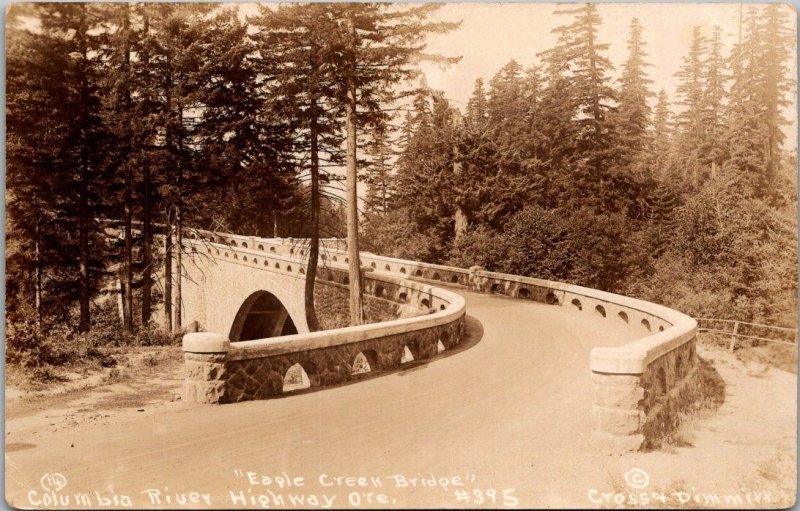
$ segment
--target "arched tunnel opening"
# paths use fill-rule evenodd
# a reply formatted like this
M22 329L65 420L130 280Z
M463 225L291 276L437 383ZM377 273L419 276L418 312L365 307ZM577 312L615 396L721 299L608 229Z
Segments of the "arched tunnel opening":
M249 296L240 308L234 321L229 337L232 342L252 340L288 335L297 334L298 332L294 323L288 312L278 298L266 291L259 291Z

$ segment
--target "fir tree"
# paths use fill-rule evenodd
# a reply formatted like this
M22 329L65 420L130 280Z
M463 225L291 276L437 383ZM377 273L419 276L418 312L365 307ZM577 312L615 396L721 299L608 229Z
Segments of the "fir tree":
M642 38L642 27L637 18L633 18L631 22L628 43L629 55L623 67L620 83L618 113L619 143L624 149L626 164L633 166L638 159L639 166L638 173L644 173L643 163L644 157L650 150L651 144L649 128L651 123L651 111L648 100L655 95L649 88L653 81L647 77L646 68L651 65L645 61L647 55L644 50L645 43Z
M707 51L707 42L699 26L694 28L689 50L683 61L682 67L676 75L680 80L677 90L679 98L677 102L683 109L676 119L678 152L684 180L687 185L696 188L700 181L702 171L701 148L705 139L704 114L704 82L705 74L704 65L705 55Z

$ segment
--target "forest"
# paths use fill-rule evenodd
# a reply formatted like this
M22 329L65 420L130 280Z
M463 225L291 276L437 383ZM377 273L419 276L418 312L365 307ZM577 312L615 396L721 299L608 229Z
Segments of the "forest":
M420 61L456 66L459 56L426 54L425 36L458 30L458 21L436 21L436 4L309 4L259 5L256 14L244 16L236 5L148 3L15 3L7 15L6 150L6 361L26 365L56 363L73 339L114 337L115 342L156 342L160 330L180 332L180 278L168 277L163 289L154 287L152 273L181 265L181 234L189 227L251 235L305 238L344 237L359 202L360 249L386 255L569 282L662 303L692 315L792 326L796 321L797 268L796 149L788 146L785 132L794 98L794 19L780 4L753 5L742 12L737 42L726 48L719 27L707 33L697 26L686 46L675 98L653 88L645 30L635 17L617 44L627 44L627 59L616 67L607 56L609 42L597 40L602 19L593 3L553 6L564 24L555 29L557 43L549 49L530 48L537 64L527 68L512 60L486 82L479 78L463 111L425 83ZM307 275L307 314L315 315L313 296L314 270ZM167 325L155 325L152 311L159 302L167 309ZM319 246L313 240L309 262L316 262ZM109 242L110 224L124 234ZM122 315L117 318L117 295L122 295ZM363 192L356 201L355 175Z

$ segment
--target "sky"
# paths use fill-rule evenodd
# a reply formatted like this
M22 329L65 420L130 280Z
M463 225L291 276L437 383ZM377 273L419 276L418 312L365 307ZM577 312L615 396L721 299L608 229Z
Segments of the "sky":
M511 58L526 67L538 63L537 54L555 45L557 37L551 30L573 19L568 15L555 15L558 3L495 2L491 3L470 2L466 3L445 3L432 17L437 20L462 22L460 28L445 34L428 35L426 53L463 57L459 63L444 69L435 64L425 63L421 65L429 87L444 92L446 98L463 111L470 96L477 78L483 78L486 84ZM648 70L654 94L664 89L671 103L675 101L678 82L674 75L678 72L691 40L693 27L700 26L706 36L710 37L715 26L721 26L723 39L723 55L727 56L738 39L740 8L745 14L749 4L725 3L601 3L596 4L603 22L598 31L599 42L609 44L606 55L616 67L612 78L617 78L627 57L627 41L631 19L637 17L643 27L643 37L651 66ZM795 96L784 113L791 124L784 128L787 136L785 149L797 148L797 113ZM248 15L256 12L255 4L240 4L240 13ZM797 76L796 55L790 70L792 76ZM791 5L785 3L784 8L796 19ZM655 97L650 100L655 106Z
M427 52L450 56L462 56L461 62L446 69L427 63L422 65L429 87L444 91L447 98L463 109L471 93L476 79L482 77L486 83L504 65L512 59L526 67L538 63L537 54L555 45L557 37L551 30L573 19L568 15L554 15L558 4L548 3L446 3L435 15L437 19L462 22L461 28L449 33L429 36ZM725 56L738 39L740 4L702 3L695 4L665 3L598 3L597 8L603 22L598 31L599 42L610 44L606 55L616 67L614 78L618 76L627 55L626 43L631 19L637 17L643 27L643 38L646 43L647 61L653 66L648 69L654 93L664 89L672 102L676 99L675 92L678 82L674 75L679 69L690 42L693 26L700 26L706 36L710 36L715 25L722 29ZM796 105L785 112L793 124L787 130L787 147L796 147ZM793 76L797 75L796 56L790 70ZM786 10L795 18L792 7L785 5ZM741 6L746 13L748 3Z

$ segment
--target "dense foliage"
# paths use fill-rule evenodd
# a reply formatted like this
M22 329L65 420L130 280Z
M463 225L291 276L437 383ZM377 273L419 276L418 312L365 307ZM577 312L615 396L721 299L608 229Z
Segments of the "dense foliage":
M581 284L661 302L696 315L789 324L795 321L796 276L795 155L784 150L784 114L794 87L789 70L793 53L792 16L780 3L747 8L739 42L726 50L718 29L706 34L696 28L686 49L675 99L651 90L645 28L633 18L627 42L628 55L615 82L607 43L597 40L601 18L594 4L558 6L557 44L537 54L538 65L527 68L512 60L487 82L479 78L464 111L454 107L442 93L417 84L419 59L457 60L425 54L425 35L457 29L457 24L428 19L436 5L348 4L298 4L264 7L248 19L236 7L213 4L37 3L12 5L7 14L7 332L14 361L59 359L52 335L73 343L109 331L107 319L118 295L122 329L148 344L154 335L151 313L158 304L166 310L166 330L180 331L181 279L169 274L181 265L181 237L186 226L265 236L343 236L356 208L351 196L346 223L342 184L331 172L344 164L366 184L361 228L363 249L401 257L491 269ZM313 271L309 271L307 314L313 317ZM160 270L168 277L163 288L156 288L151 275Z
M478 78L465 112L457 111L434 90L417 97L402 129L406 137L391 181L392 197L388 208L373 212L366 232L374 250L390 255L465 266L480 265L492 270L576 283L663 303L695 315L794 325L797 284L795 154L783 150L784 112L794 86L789 70L792 56L792 13L776 4L750 8L743 16L741 40L725 55L719 28L707 35L696 27L677 77L680 82L672 106L664 90L655 95L647 72L646 33L636 18L631 21L625 60L617 84L611 81L612 64L604 55L608 45L596 40L601 19L593 5L559 6L556 13L569 20L556 29L557 45L539 54L541 65L525 69L512 60L487 83Z
M313 300L319 236L344 237L345 225L357 229L356 200L342 200L342 186L331 171L348 162L348 192L354 196L358 165L364 168L369 182L376 167L387 171L383 135L391 118L390 104L404 95L402 84L417 75L420 58L449 63L458 59L423 54L425 35L453 30L458 23L427 20L437 5L402 6L379 3L261 5L249 18L237 7L214 4L102 3L41 3L15 5L8 14L7 124L8 128L7 325L11 358L49 343L46 333L56 327L84 339L103 329L94 316L118 300L122 330L147 338L153 331L152 311L163 307L166 331L181 332L183 236L188 228L311 239L306 284L306 314L312 330L318 327ZM163 287L156 288L152 274L163 271ZM365 149L366 158L356 159L357 149ZM348 248L358 245L351 237Z

